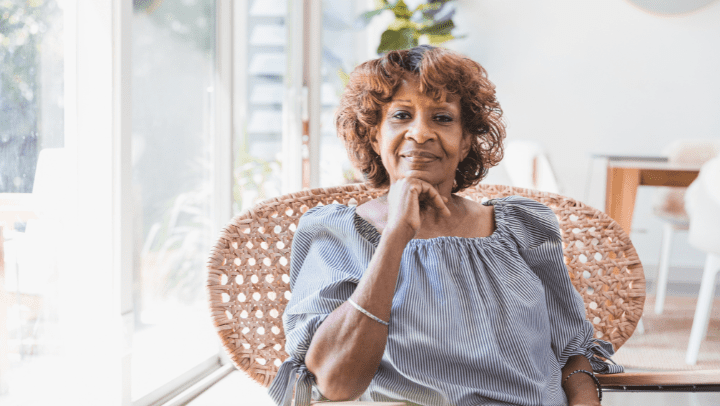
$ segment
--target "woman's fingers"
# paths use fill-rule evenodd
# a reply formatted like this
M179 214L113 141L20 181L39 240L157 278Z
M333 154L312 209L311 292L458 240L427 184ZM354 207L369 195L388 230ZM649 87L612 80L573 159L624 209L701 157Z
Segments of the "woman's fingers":
M448 216L452 215L446 204L448 199L440 194L434 186L420 179L407 178L412 188L416 191L419 201L423 202L427 205L432 205L441 215Z
M448 199L440 194L433 186L425 182L421 181L426 187L423 192L427 197L427 201L434 205L437 211L441 214L445 216L449 216L452 214L446 204Z
M389 222L396 225L404 222L410 226L415 232L419 229L425 209L431 205L440 215L447 216L452 215L446 204L448 199L440 194L431 184L416 178L403 178L392 184L388 195L389 211L390 216Z
M403 178L390 187L388 195L388 226L392 228L404 226L409 226L415 233L420 225L419 192L418 188L408 183Z

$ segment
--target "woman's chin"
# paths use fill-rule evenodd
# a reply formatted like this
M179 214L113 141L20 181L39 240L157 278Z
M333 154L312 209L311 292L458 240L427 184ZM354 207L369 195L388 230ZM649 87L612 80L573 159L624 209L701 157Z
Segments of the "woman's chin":
M430 169L411 169L406 171L402 174L401 178L412 178L421 180L430 184L436 187L446 183L452 185L454 181L454 178L439 176L440 175L437 170L434 171Z
M412 169L404 171L402 175L403 178L414 178L422 180L430 183L434 183L433 180L437 180L438 176L432 170L422 169Z

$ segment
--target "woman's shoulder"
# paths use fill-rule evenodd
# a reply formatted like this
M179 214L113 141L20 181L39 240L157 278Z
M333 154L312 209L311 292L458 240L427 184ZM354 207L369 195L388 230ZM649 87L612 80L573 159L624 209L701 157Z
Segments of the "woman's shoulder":
M319 236L325 238L329 237L344 244L356 245L363 241L368 241L377 246L380 236L373 225L360 217L356 212L357 207L338 204L330 204L311 208L301 217L292 240L300 240L309 244Z
M522 196L513 195L501 198L490 199L482 204L487 205L491 205L502 210L503 211L512 216L519 216L523 217L536 218L536 217L557 219L552 209L546 205L535 200Z
M531 247L544 243L549 239L560 240L559 224L557 216L551 208L535 200L521 196L509 196L507 197L488 200L485 204L494 206L496 211L496 223L518 239L522 246Z
M385 227L387 220L387 206L381 203L379 199L376 198L368 201L358 206L357 207L355 213L367 223L376 229L380 234Z
M353 219L354 217L354 208L339 204L331 204L327 205L321 205L311 208L301 216L298 225L298 232L305 232L316 231L320 229L334 229L343 230L354 225Z
M349 213L353 208L352 206L348 206L336 203L331 204L326 204L328 205L320 204L309 209L303 214L302 219L307 219L311 218L316 219L321 218L325 216L335 216Z

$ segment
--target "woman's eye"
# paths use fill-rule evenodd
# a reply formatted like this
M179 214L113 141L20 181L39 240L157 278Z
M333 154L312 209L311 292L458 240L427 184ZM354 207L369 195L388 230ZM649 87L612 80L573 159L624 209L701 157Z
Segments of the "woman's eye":
M402 111L398 112L396 112L393 116L393 118L400 119L406 119L410 118L410 117L409 113Z
M450 122L454 119L451 116L447 115L438 115L437 117L436 115L436 120L442 122Z

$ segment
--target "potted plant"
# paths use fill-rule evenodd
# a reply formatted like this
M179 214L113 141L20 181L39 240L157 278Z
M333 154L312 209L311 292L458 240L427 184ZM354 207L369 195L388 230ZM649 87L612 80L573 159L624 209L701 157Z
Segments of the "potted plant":
M398 0L394 2L387 0L378 0L378 7L374 10L365 13L360 16L361 24L366 25L375 17L388 10L392 11L395 17L393 21L382 34L377 53L382 54L393 50L408 49L419 45L423 36L432 46L465 36L456 36L452 32L455 27L452 18L456 10L455 0L431 0L418 4L412 11L404 0Z

